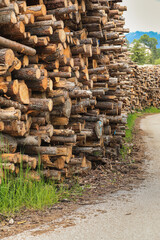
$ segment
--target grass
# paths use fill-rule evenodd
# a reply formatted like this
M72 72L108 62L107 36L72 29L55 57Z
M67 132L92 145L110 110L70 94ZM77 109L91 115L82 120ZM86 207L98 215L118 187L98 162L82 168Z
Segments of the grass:
M132 142L133 136L133 131L135 124L136 119L139 117L144 115L145 114L153 114L160 113L160 109L153 107L149 107L151 108L147 108L142 111L138 111L132 114L129 114L127 120L127 126L125 138L125 143L122 147L121 152L120 151L122 159L125 160L126 156L131 153L132 149L130 145L128 145Z
M0 188L0 213L7 215L14 214L24 209L30 209L41 210L54 204L66 199L70 200L74 198L78 195L81 195L83 191L78 183L77 179L73 178L73 183L71 188L67 187L63 184L58 184L52 181L45 181L42 176L41 181L32 181L25 178L23 173L20 169L20 174L16 177L12 175L7 171L5 171L5 177L2 181Z
M149 107L151 108L147 108L142 111L138 111L132 114L129 114L128 117L127 122L127 126L125 140L127 142L131 142L133 137L133 135L132 135L135 124L136 119L141 116L145 114L153 114L160 113L160 109L153 107Z
M160 63L160 58L159 58L157 59L156 59L154 64L157 65L159 65Z

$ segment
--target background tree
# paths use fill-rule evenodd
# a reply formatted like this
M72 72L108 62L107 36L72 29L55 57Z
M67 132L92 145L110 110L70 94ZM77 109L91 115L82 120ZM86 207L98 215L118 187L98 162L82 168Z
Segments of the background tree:
M159 59L160 57L160 48L158 48L157 51L157 59Z
M131 58L133 61L138 63L139 64L145 64L147 60L146 50L145 47L143 47L139 40L134 40L133 43L133 48L131 50L132 55Z
M129 43L130 44L127 38L125 38L125 39L127 46L128 47L129 47Z
M149 47L152 52L152 62L153 64L156 58L157 60L157 50L156 45L157 47L158 42L156 38L151 38L146 34L144 34L144 35L140 37L139 41Z
M157 48L156 47L158 43L157 39L155 38L151 38L146 34L144 34L144 35L140 37L139 41L147 46L151 49Z

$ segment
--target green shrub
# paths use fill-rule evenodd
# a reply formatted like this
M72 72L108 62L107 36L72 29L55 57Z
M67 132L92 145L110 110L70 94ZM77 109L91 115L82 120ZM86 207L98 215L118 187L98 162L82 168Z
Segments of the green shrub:
M155 60L155 65L160 65L160 58L158 59Z

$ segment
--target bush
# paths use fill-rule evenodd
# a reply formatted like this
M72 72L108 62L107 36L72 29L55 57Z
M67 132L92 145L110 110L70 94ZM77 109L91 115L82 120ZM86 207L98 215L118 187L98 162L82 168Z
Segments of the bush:
M155 60L155 65L160 65L160 58L158 59Z

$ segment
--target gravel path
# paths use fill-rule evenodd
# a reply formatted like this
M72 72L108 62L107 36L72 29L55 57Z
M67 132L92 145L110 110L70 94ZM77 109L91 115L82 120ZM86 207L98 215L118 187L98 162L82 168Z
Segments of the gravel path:
M128 192L126 191L121 191L108 197L103 197L103 203L98 203L94 205L79 208L72 216L65 218L59 219L59 223L55 226L54 222L43 227L28 231L13 237L3 238L6 240L32 240L30 239L39 240L160 240L160 114L148 116L141 120L141 129L146 133L144 139L146 146L146 152L147 158L146 163L148 176L141 186L137 189Z

